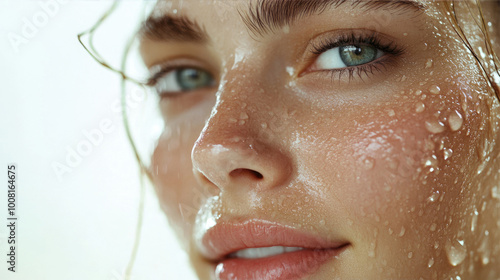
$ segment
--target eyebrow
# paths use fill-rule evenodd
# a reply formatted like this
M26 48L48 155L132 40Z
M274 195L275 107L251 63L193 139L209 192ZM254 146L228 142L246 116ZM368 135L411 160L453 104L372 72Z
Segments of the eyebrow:
M208 39L208 35L204 29L194 21L185 16L175 16L169 15L155 16L152 14L143 22L138 33L140 39L147 38L160 41L178 41L202 43L206 42Z
M255 34L261 36L291 24L298 19L316 14L320 14L329 8L338 8L343 5L349 4L354 8L358 8L365 11L370 10L389 10L395 13L403 13L408 11L423 12L426 8L423 4L415 0L260 0L249 3L248 12L239 11L241 17L249 30Z
M425 11L426 7L421 3L416 0L258 0L254 1L250 1L247 11L237 10L247 28L251 32L255 35L262 36L288 25L292 25L298 19L316 14L320 14L329 8L338 8L343 5L349 4L354 8L358 8L362 10L386 10L403 13L408 11L421 12ZM164 14L160 16L150 15L143 23L138 33L141 38L147 38L160 41L178 41L202 43L207 42L209 37L205 30L198 24L194 21L183 15Z

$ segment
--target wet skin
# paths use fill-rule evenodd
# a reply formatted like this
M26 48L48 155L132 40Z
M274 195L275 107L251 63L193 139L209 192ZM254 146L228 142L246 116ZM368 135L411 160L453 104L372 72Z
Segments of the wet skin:
M328 261L303 279L442 279L459 276L463 279L495 279L500 277L500 215L498 145L498 100L473 57L446 18L442 3L425 1L421 10L413 6L366 8L345 4L297 19L288 25L258 33L249 29L238 11L248 12L248 1L159 1L153 15L187 16L206 32L205 40L162 39L145 35L141 42L141 54L150 70L165 66L198 68L210 73L216 83L189 91L163 94L160 103L165 129L152 156L151 170L155 187L163 209L187 251L200 279L214 279L217 263L206 260L200 252L199 239L207 229L207 220L216 222L262 220L284 225L323 239L347 242L347 247L339 256ZM381 45L395 47L369 63L331 72L333 55L313 52L330 38L348 37L365 38L374 34ZM481 44L474 34L468 34L477 48ZM473 29L473 19L467 18L465 24ZM491 30L495 41L498 32Z

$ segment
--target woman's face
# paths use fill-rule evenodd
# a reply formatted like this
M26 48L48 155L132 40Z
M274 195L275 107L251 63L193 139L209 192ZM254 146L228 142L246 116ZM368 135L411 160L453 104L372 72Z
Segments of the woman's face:
M500 277L498 258L500 249L500 197L498 155L498 102L474 58L460 39L445 15L444 2L414 1L259 0L249 1L184 0L180 1L160 1L142 31L141 53L153 76L152 81L161 96L160 107L165 123L165 129L152 156L151 172L162 207L186 248L200 279L446 279L491 279ZM473 47L481 46L472 18L462 17ZM466 11L464 1L455 8ZM275 247L258 250L248 248Z

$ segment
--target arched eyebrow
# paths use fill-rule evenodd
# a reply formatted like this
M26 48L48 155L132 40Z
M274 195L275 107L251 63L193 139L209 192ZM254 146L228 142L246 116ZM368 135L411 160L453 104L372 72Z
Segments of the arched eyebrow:
M248 30L255 35L262 36L288 25L293 24L297 19L321 13L330 8L338 8L343 5L350 4L353 9L370 10L387 10L393 12L403 12L407 11L422 12L427 8L417 0L256 0L250 2L247 11L238 10L240 15ZM149 16L147 20L143 23L138 34L142 38L147 38L159 41L177 41L203 43L207 42L209 37L205 30L193 20L184 15L163 14L159 16Z
M292 25L295 20L305 17L321 13L330 8L338 8L344 5L351 5L352 9L371 10L379 10L381 9L401 13L408 11L420 13L427 9L424 5L416 0L258 0L256 1L251 1L247 11L243 11L239 10L240 15L249 30L255 35L261 36L282 28L287 25Z

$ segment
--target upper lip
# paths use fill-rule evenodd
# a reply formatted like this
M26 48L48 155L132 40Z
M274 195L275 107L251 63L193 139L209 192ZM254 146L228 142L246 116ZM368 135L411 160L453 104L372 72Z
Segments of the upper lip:
M308 249L336 249L348 244L349 242L340 240L332 241L322 238L316 235L305 233L291 227L268 221L252 219L242 222L220 222L215 225L206 231L198 242L198 248L204 257L212 261L219 261L236 251L248 248L269 247L273 246L296 247L300 247Z

